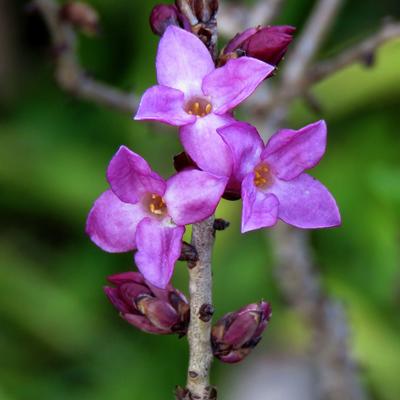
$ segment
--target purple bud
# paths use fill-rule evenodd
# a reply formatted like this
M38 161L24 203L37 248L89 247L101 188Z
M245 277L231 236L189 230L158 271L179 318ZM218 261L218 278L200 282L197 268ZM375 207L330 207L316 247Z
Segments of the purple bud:
M108 277L108 281L116 286L114 287L105 287L104 290L110 301L119 312L122 318L139 329L148 333L159 334L169 334L176 333L182 336L186 334L190 316L190 310L189 305L184 295L169 284L166 289L159 289L146 282L142 275L138 272L127 272L114 275Z
M186 30L191 31L190 23L186 17L178 11L177 7L174 5L159 4L154 7L151 13L150 18L150 26L153 32L157 35L162 36L168 26L173 25L180 27Z
M269 26L271 27L259 28L250 28L235 36L224 49L222 59L227 60L231 58L236 58L244 55L255 58L273 65L278 65L286 52L288 47L292 40L295 28L291 26Z
M226 363L236 363L244 359L259 342L264 331L271 316L271 307L269 303L263 302L251 304L235 312L226 315L220 319L212 329L212 344L214 356Z

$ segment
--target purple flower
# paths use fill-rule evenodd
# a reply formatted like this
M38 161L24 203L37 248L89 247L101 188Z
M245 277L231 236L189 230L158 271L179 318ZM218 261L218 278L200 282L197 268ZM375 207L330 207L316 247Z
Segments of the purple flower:
M149 21L150 22L150 26L154 34L162 36L169 25L179 26L188 31L191 31L191 26L189 21L183 14L179 12L176 6L174 5L159 4L154 7L151 13Z
M334 199L327 189L319 182L303 171L315 167L323 156L326 146L327 129L324 121L318 121L299 130L282 129L272 136L265 146L255 127L245 123L236 123L217 130L230 148L234 162L233 172L228 185L228 191L241 191L243 204L241 229L243 233L260 228L273 226L278 218L291 225L301 228L320 228L338 226L341 222L339 211Z
M244 57L230 61L223 67L216 69L213 61L205 45L195 35L174 26L169 26L160 42L156 62L158 85L148 89L142 97L135 120L153 120L180 127L180 139L186 151L200 169L222 176L229 176L231 171L231 161L228 148L216 131L217 128L235 122L230 111L249 96L266 77L273 71L274 67L255 59Z
M110 276L106 279L116 287L105 287L104 291L110 301L119 312L122 318L132 325L145 332L155 334L169 334L176 333L182 336L186 334L189 322L190 314L190 307L184 295L169 284L165 289L160 289L149 284L139 272L126 272Z
M295 28L291 26L271 26L263 28L250 28L237 35L228 43L223 52L224 58L228 58L237 57L243 54L263 61L275 66L280 62L293 38L293 35Z
M213 213L225 188L227 179L197 170L186 170L175 175L166 181L153 171L144 159L123 145L110 162L107 172L107 178L111 188L102 194L96 201L88 217L86 230L92 241L105 251L112 252L125 252L138 249L135 258L136 264L147 281L160 288L165 288L172 276L174 265L181 253L182 238L186 225L201 221Z
M259 303L254 303L242 308L235 312L229 313L220 319L212 329L211 339L214 356L226 363L236 363L242 361L261 340L261 336L267 325L272 315L271 307L269 303L262 301Z

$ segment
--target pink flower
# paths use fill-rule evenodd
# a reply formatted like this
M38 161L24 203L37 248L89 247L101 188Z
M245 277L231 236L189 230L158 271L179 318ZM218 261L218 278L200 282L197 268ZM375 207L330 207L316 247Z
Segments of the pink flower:
M231 161L228 148L216 131L217 128L235 122L230 111L247 98L268 75L273 71L274 67L253 58L243 57L228 62L224 67L216 68L207 48L196 36L175 26L169 26L160 41L156 62L158 85L147 90L143 96L135 120L153 120L180 127L180 139L186 151L201 169L222 176L229 176L231 171Z
M291 225L301 228L320 228L338 226L341 222L339 211L334 199L327 189L318 181L303 171L316 166L325 152L327 132L325 121L318 121L299 130L282 129L272 136L265 146L255 127L245 123L237 123L218 129L219 134L223 137L230 149L234 163L232 175L228 185L228 191L240 190L243 202L242 219L242 232L275 225L278 218Z
M213 214L226 185L227 178L216 176L206 172L195 170L185 170L175 175L166 181L153 171L144 159L123 145L110 162L107 172L107 178L111 188L102 194L96 201L88 217L86 230L93 242L105 251L118 253L138 249L135 258L137 266L147 281L160 288L165 288L171 278L175 263L181 254L182 238L186 225L201 221Z

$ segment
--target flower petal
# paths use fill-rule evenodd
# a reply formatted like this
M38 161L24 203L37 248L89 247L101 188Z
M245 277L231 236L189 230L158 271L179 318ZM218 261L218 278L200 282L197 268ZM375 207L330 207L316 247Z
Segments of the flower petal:
M261 153L264 147L263 142L256 128L249 124L240 122L239 122L216 129L217 131L228 146L231 152L233 165L231 177L228 184L228 190L240 190L241 184L245 176L250 173L259 162Z
M275 195L261 191L253 184L254 176L252 172L244 178L242 185L242 199L243 203L241 232L244 233L253 230L266 227L270 227L276 224L277 220L279 202Z
M317 180L307 174L302 174L290 181L285 181L276 179L273 186L268 190L272 193L279 199L279 212L278 217L288 224L301 228L323 228L336 226L340 225L341 221L340 214L336 203L333 197L327 189Z
M213 214L220 200L225 188L228 179L225 177L216 176L206 172L195 170L191 170L178 173L167 181L167 188L164 197L168 208L168 212L175 224L180 225L186 225L201 221Z
M136 120L149 120L162 122L174 126L181 126L195 122L196 117L187 113L184 109L184 93L179 90L174 89L164 86L154 86L147 90L142 97L135 119Z
M164 330L166 329L160 329L154 326L145 316L128 313L124 313L120 315L124 319L129 323L139 329L147 333L161 335L165 334L169 334L171 332Z
M185 228L165 225L160 221L153 218L145 218L138 226L136 236L138 251L135 256L135 260L138 268L148 282L160 288L165 288L168 284L173 273L175 263L180 256L182 238Z
M174 26L169 26L160 41L156 63L158 83L175 89L179 89L186 94L202 95L201 86L204 77L216 68L210 54L206 47L198 37L193 34Z
M282 129L272 136L267 144L262 156L273 168L277 176L281 179L288 181L298 176L305 170L316 166L325 152L327 135L327 129L325 121L322 120L306 126L299 130Z
M205 95L210 96L213 107L213 111L218 114L223 114L235 107L252 94L258 86L275 68L275 67L255 59L247 57L242 57L237 59L231 60L224 66L215 70L205 77L202 88Z
M131 251L136 248L135 235L138 224L146 215L140 204L129 204L122 202L110 189L101 195L96 201L88 216L86 228L87 233L95 244L105 251L114 253Z
M123 202L136 204L141 198L145 193L157 194L161 196L165 193L166 183L159 175L152 171L148 163L139 155L122 145L111 161L107 171L107 178L113 191Z
M216 175L229 177L231 173L232 164L230 152L228 147L216 130L218 128L235 121L231 116L227 114L221 116L210 113L207 117L198 118L194 124L185 126L180 129L180 139L186 151L199 168L205 171L212 173Z

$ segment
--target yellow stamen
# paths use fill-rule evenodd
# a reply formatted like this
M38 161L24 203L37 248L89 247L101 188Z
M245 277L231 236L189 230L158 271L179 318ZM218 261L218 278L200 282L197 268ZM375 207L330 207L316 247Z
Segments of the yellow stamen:
M166 203L165 203L163 198L160 196L156 194L151 194L150 198L148 198L148 209L151 213L156 215L159 216L166 214L167 210Z
M264 163L259 163L254 170L254 179L253 181L255 186L262 188L264 188L269 185L272 181L272 178L269 167Z
M199 117L204 117L212 112L212 104L206 99L202 97L194 97L186 103L185 109L188 114L191 115L195 115Z

